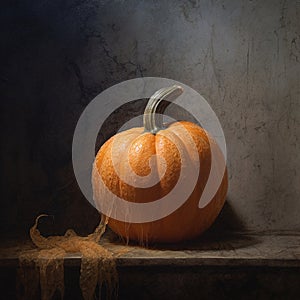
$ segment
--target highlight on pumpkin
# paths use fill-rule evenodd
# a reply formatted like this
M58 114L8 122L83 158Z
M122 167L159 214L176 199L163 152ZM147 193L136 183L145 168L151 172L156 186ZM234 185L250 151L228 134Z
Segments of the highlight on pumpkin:
M130 129L117 134L104 143L98 152L95 159L92 176L93 196L97 209L109 218L108 225L114 232L128 240L135 240L143 244L150 242L177 242L197 237L212 225L224 204L227 191L228 181L225 160L221 151L217 144L205 130L196 124L185 121L179 121L168 125L162 123L162 114L167 104L162 100L172 101L182 93L182 87L173 86L157 91L150 99L144 113L144 127ZM208 182L210 186L210 193L203 193Z

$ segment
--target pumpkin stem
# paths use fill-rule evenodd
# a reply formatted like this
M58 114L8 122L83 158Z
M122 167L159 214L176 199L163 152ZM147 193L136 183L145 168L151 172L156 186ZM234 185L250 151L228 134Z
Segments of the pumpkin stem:
M144 112L143 121L144 126L145 130L155 134L160 130L164 128L163 125L163 119L162 115L166 108L169 104L183 93L183 88L177 85L173 85L173 86L161 89L155 92L151 97L148 102Z

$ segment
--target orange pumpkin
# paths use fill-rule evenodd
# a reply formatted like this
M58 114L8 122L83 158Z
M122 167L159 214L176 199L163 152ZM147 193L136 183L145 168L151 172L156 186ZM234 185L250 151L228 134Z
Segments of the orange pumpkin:
M227 170L223 171L220 185L211 201L203 208L198 207L199 200L207 182L210 173L212 158L211 154L214 146L221 166L224 162L224 158L218 146L203 128L191 122L183 121L172 123L168 125L162 124L162 117L157 113L162 113L167 103L161 100L171 100L183 91L179 86L158 90L150 99L144 113L144 128L134 128L118 133L103 144L96 156L93 168L92 182L95 204L112 201L111 194L132 203L149 203L162 198L169 194L178 183L184 164L196 164L192 154L192 149L196 149L198 162L201 166L195 182L195 186L190 192L188 198L181 206L171 213L159 219L145 222L133 222L115 219L108 215L109 219L108 224L111 229L119 235L127 239L137 241L144 244L154 242L179 242L197 237L212 225L224 204L228 186ZM127 182L127 178L132 179L129 169L142 178L160 178L152 186L146 181L146 186L136 186ZM163 160L157 159L152 165L148 164L155 155ZM182 151L185 152L186 157L182 159ZM188 176L183 180L189 180Z

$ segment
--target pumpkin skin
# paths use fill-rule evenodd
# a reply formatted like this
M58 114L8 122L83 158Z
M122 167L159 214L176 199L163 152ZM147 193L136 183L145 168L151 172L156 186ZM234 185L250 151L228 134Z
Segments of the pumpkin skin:
M178 147L183 147L189 154L190 148L190 141L185 134L180 133L179 127L184 126L195 143L201 165L197 183L186 202L171 214L161 219L145 223L129 223L109 218L108 225L115 232L127 240L135 240L142 244L157 242L171 243L192 239L198 236L210 227L220 212L224 204L228 187L227 170L225 170L221 184L213 199L203 209L197 206L209 176L211 167L211 151L214 146L217 153L217 161L224 164L224 158L218 146L203 128L193 123L185 121L179 121L172 124L154 134L150 132L144 132L144 128L135 128L119 133L108 140L100 149L96 156L93 168L92 181L95 202L101 201L102 194L98 192L103 188L99 185L104 184L114 194L127 201L143 203L157 200L168 194L175 186L179 177L182 162L179 154ZM116 172L112 160L113 142L116 136L123 142L119 150L118 157L121 171L124 157L128 155L128 160L133 171L140 176L146 176L150 173L149 160L151 156L157 154L163 157L166 163L166 170L160 182L148 188L140 188L134 187L122 181ZM176 144L170 138L175 136L174 131L177 131ZM103 183L99 179L100 175ZM159 173L159 164L157 168Z

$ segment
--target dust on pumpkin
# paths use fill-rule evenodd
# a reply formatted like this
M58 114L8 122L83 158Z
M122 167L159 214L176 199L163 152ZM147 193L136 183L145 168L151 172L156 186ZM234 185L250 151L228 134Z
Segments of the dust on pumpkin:
M81 253L82 257L81 261L80 280L80 286L84 300L94 299L96 288L99 287L99 297L101 297L101 288L105 283L106 287L106 299L117 298L118 280L115 258L125 251L115 254L109 251L99 244L100 239L105 231L108 222L108 218L103 216L94 232L85 237L79 236L71 229L67 230L64 236L53 236L43 237L38 229L38 222L40 218L48 215L40 215L36 220L34 225L30 230L30 236L37 249L24 251L19 255L18 286L19 299L32 299L36 298L40 290L42 300L52 299L54 295L60 295L63 299L64 291L64 258L67 253Z

